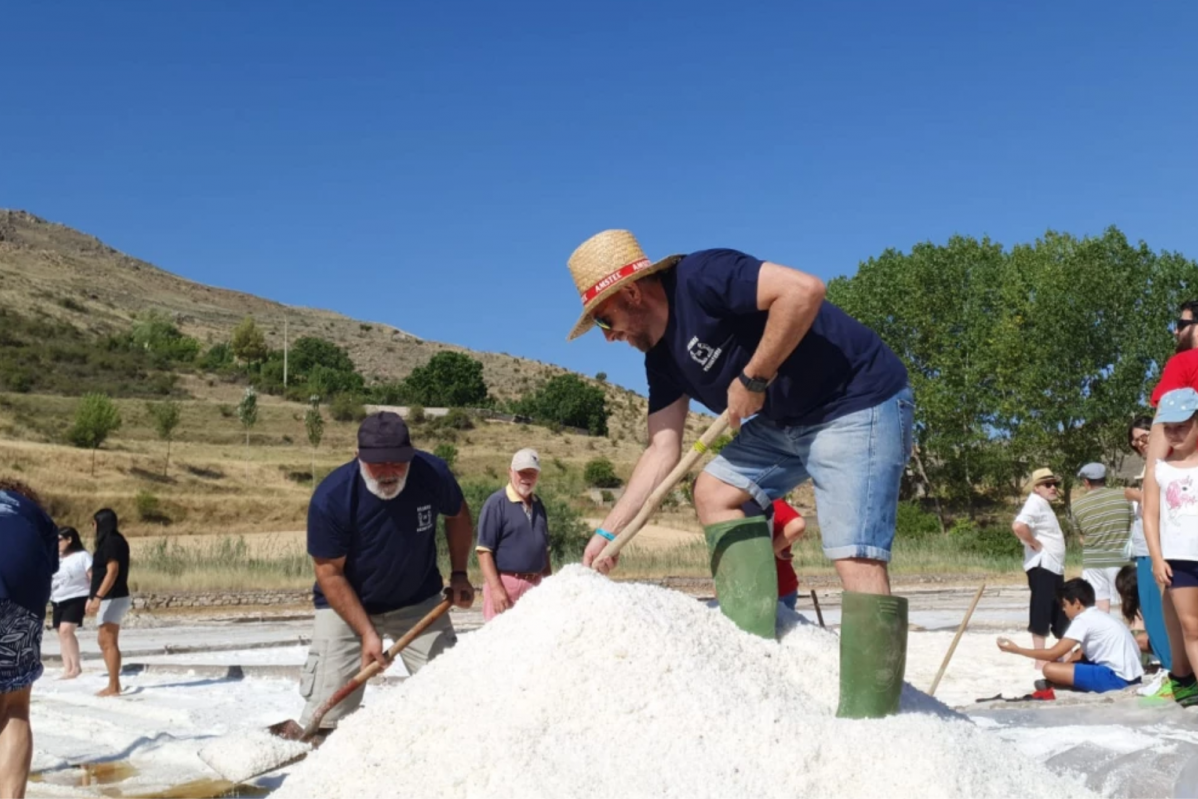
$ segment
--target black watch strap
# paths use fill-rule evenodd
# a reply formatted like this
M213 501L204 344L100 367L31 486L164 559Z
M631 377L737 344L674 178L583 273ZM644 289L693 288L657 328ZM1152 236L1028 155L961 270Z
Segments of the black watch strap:
M757 393L764 393L769 386L769 380L764 378L750 377L742 370L739 375L739 379L742 383L749 391Z

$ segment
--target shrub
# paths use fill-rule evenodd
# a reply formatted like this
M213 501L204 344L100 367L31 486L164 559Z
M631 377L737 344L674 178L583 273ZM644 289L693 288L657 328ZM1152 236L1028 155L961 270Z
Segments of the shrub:
M412 424L416 424L423 423L426 419L426 415L424 407L418 403L414 405L410 406L407 421Z
M597 458L587 462L584 471L584 479L590 485L600 488L616 488L622 485L622 480L615 474L612 462L605 458Z
M342 422L359 422L366 417L366 410L362 403L357 397L347 394L337 394L329 404L330 415L336 420Z
M471 417L467 412L460 408L451 408L444 417L438 421L438 426L449 428L456 430L466 430L473 429L474 423Z
M974 522L964 519L958 519L950 529L949 534L962 551L987 557L1018 559L1022 556L1022 544L1009 529L999 527L983 528Z
M222 403L217 407L222 418L232 418L236 415L236 411L232 405Z
M140 490L136 496L135 503L138 516L143 522L158 523L166 523L170 520L163 511L160 501L154 494L147 490Z
M441 443L433 450L433 455L444 461L452 471L455 467L458 450L454 445L446 443Z
M922 539L940 532L939 520L936 515L925 511L915 502L900 502L897 509L896 526L896 536L908 539Z

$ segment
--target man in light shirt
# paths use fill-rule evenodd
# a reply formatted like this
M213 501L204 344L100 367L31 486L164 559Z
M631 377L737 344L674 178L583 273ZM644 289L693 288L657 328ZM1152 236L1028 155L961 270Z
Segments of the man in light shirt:
M1058 592L1063 584L1066 545L1059 521L1051 505L1058 497L1060 479L1048 467L1034 470L1030 481L1031 491L1023 507L1012 524L1012 531L1023 544L1024 552L1023 567L1027 575L1031 595L1028 630L1032 635L1034 650L1043 650L1049 633L1060 640L1069 624L1058 598ZM1041 669L1046 661L1037 661L1036 667Z

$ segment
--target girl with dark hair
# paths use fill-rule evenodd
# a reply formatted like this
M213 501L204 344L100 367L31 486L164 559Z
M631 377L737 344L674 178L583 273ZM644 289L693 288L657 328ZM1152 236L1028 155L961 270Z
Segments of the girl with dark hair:
M73 679L81 673L79 644L76 635L76 629L82 625L87 601L90 591L90 572L92 565L92 557L85 549L78 533L74 528L66 527L58 530L59 569L53 576L51 595L53 626L58 632L63 663L63 672L59 679Z
M1168 671L1172 666L1171 650L1162 606L1161 589L1152 573L1152 564L1143 528L1143 508L1142 487L1128 487L1124 492L1127 499L1133 503L1133 521L1131 531L1131 556L1136 568L1137 602L1152 650L1161 663L1163 670ZM1130 448L1145 459L1153 420L1150 416L1138 416L1131 423L1128 430L1128 443ZM1142 478L1142 473L1137 479L1137 484ZM1124 599L1124 614L1127 606Z
M1145 630L1141 614L1136 566L1129 564L1120 568L1115 581L1115 589L1121 600L1121 611L1126 623L1133 635L1141 652L1151 655L1153 652L1148 634Z
M96 695L102 697L119 695L121 691L119 677L121 666L121 654L119 648L119 635L120 623L131 605L128 583L130 552L127 541L119 531L117 514L106 507L96 513L93 520L96 536L96 548L91 575L91 592L86 608L87 615L98 614L98 641L108 672L108 685Z
M56 540L57 527L42 508L36 494L21 482L0 477L0 638L3 642L0 652L0 754L0 797L24 797L32 758L33 739L30 721L30 702L32 685L42 675L41 648L45 611L50 595L52 576L58 567Z

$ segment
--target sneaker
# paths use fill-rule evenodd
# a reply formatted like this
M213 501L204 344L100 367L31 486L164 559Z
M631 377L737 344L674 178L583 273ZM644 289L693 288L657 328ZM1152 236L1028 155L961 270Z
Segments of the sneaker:
M1148 697L1156 695L1162 686L1169 682L1167 672L1161 671L1152 678L1144 683L1136 689L1136 693L1142 697Z
M1140 706L1149 707L1158 706L1174 702L1174 681L1166 674L1161 679L1138 690L1141 695L1139 702Z
M1173 682L1172 691L1174 701L1183 707L1189 707L1198 705L1198 682L1191 682L1187 685L1183 685Z

